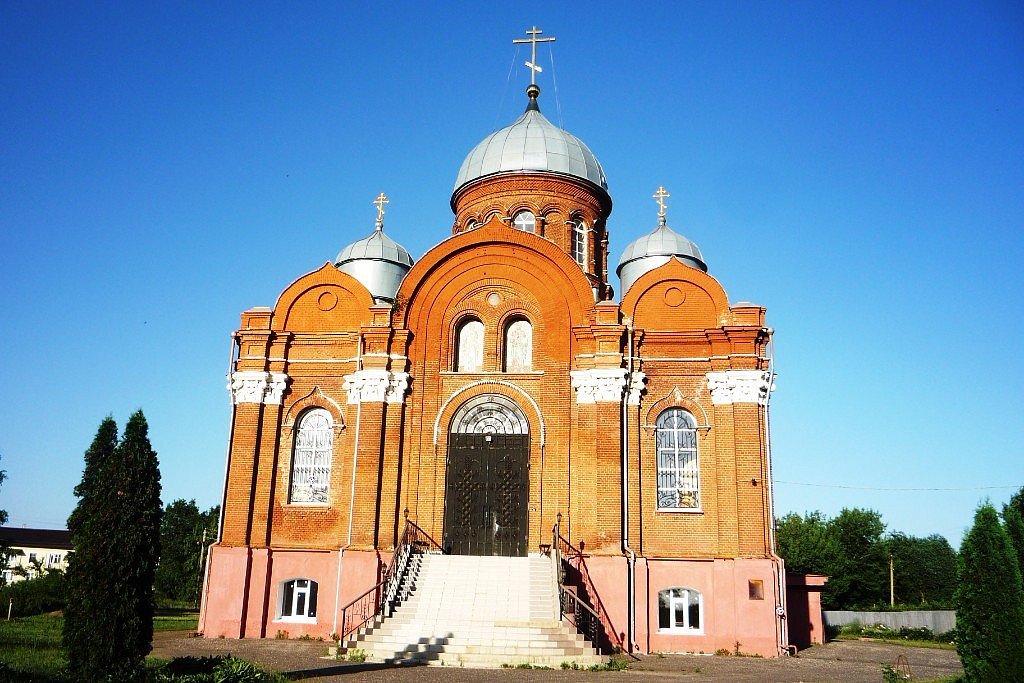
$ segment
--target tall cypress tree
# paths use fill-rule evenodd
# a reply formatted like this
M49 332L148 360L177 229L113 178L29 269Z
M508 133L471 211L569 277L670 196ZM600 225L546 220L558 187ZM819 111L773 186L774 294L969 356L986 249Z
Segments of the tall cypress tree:
M1024 577L1024 487L1012 496L1008 504L1003 506L1003 518L1008 535L1016 553L1019 568Z
M103 676L108 655L97 646L95 633L108 631L106 607L115 588L105 565L112 540L104 521L108 517L107 504L99 487L111 467L118 443L117 425L111 416L102 421L91 445L85 454L85 465L81 481L73 491L80 500L67 521L74 552L68 555L67 582L67 602L64 612L63 641L68 654L69 667L76 680L94 680Z
M986 503L977 510L973 526L963 541L957 563L958 586L954 594L957 618L957 650L964 668L964 680L969 682L1024 681L1024 590L1015 552L993 506Z
M72 584L68 602L75 602L70 621L66 620L64 636L68 649L71 672L81 680L140 681L144 674L144 658L151 648L154 605L153 588L155 567L159 554L159 534L162 509L160 501L160 477L157 458L148 439L148 426L142 412L138 411L130 417L120 442L116 443L116 426L110 417L102 424L93 445L86 454L86 466L81 484L75 489L81 500L69 520L75 551L70 568Z

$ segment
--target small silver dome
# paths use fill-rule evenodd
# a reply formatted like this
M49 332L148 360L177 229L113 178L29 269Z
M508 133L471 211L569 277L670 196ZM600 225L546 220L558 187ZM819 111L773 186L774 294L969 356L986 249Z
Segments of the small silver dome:
M707 272L707 267L698 246L693 242L674 231L662 222L656 229L632 242L625 250L616 269L616 274L620 277L621 291L624 296L634 282L643 275L666 263L673 257L679 258L685 265Z
M400 285L405 275L413 265L413 260L407 250L384 233L380 227L367 237L347 245L340 251L335 260L335 266L341 271L353 276L367 288L375 299L392 303Z
M536 98L539 88L527 91L531 98L526 111L512 124L490 135L473 148L462 164L455 183L455 190L476 179L501 172L530 171L545 171L569 175L586 180L607 191L607 182L603 169L595 156L580 139L554 125L541 114Z

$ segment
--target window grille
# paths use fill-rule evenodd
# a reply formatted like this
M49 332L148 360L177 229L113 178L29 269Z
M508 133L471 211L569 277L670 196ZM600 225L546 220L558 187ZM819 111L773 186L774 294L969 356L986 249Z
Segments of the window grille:
M680 408L670 408L660 414L656 422L657 466L657 507L661 510L691 510L700 508L700 487L696 421L690 413Z
M316 408L301 414L296 432L289 499L291 503L305 503L326 504L328 500L329 483L333 448L333 428L331 414L323 408Z
M701 593L693 589L677 587L663 590L659 592L659 629L668 631L700 633L702 628L702 619L703 603Z

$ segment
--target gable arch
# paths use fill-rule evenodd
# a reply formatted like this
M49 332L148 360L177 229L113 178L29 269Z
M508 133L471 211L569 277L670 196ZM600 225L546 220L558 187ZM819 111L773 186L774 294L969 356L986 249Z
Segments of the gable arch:
M374 303L370 292L355 278L339 270L327 261L321 268L306 274L293 281L280 295L272 312L271 329L279 331L294 331L355 330L370 321L370 308Z
M678 258L672 257L668 262L646 273L636 280L622 299L621 307L623 314L631 318L637 327L655 329L692 330L715 328L733 323L733 316L726 293L716 279L700 270L684 265Z

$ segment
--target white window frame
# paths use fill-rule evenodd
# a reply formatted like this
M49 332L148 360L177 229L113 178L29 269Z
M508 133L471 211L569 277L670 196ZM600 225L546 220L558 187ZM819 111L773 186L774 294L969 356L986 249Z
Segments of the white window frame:
M658 632L680 635L704 635L705 613L702 593L692 588L678 586L664 589L658 592L658 608L659 612L658 621ZM690 625L690 601L696 597L698 625L695 629ZM669 626L662 625L661 603L665 594L667 593ZM681 604L684 608L682 611L684 619L682 625L676 622L677 604ZM676 595L677 591L681 595Z
M318 582L306 577L297 577L282 581L279 585L278 613L276 621L294 623L317 623L316 611L317 607ZM294 614L299 610L300 606L305 614ZM299 585L302 581L306 585ZM312 616L307 612L312 611Z
M588 244L587 233L587 229L585 223L579 219L574 219L570 221L572 227L571 232L571 243L572 257L580 266L585 272L587 265L587 248Z
M525 232L536 233L537 223L537 216L531 211L527 209L517 212L513 217L513 226L517 229L521 230Z
M289 504L294 505L324 506L329 504L330 494L330 479L333 456L333 418L327 409L317 407L304 411L296 422L294 433L294 440L292 462L290 473L288 497Z
M656 464L656 502L658 511L675 512L702 512L702 503L697 425L695 418L691 413L680 407L670 407L660 413L656 421L655 438Z

